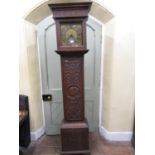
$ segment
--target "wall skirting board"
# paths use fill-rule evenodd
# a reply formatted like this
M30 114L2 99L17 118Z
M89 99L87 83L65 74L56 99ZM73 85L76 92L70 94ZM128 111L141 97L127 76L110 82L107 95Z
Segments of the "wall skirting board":
M100 135L104 138L110 141L131 141L133 133L131 132L111 132L106 129L102 126L100 126L99 129Z
M100 126L99 129L100 135L104 138L110 141L131 141L133 133L131 132L110 132L102 126ZM45 128L44 126L34 132L31 132L31 140L34 141L38 140L45 132Z
M45 132L45 127L44 126L40 128L34 132L31 132L31 141L35 141L39 139Z

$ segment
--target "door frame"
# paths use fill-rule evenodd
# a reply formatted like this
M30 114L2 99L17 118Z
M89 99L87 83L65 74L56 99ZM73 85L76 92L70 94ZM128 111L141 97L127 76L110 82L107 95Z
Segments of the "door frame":
M103 106L102 108L103 102L103 92L104 88L103 84L103 80L104 74L103 76L104 71L103 73L104 65L104 38L103 40L104 32L104 24L94 17L89 14L88 17L90 18L101 26L102 31L101 38L101 46L100 50L101 54L100 67L100 76L99 81L100 79L99 90L99 104L98 106L99 110L98 108L99 113L98 120L99 118L98 130L99 132L99 129L102 125L102 118L103 120L102 114L103 108L102 110ZM41 59L39 49L39 45L38 36L37 39L37 50L38 54L39 70L40 82L41 94L43 94L42 81L41 65ZM44 131L45 133L45 118L44 107L44 103L42 99L41 103L42 103L43 125ZM50 17L53 17L53 15L50 15ZM39 23L35 26L37 27L37 26ZM36 29L37 31L37 28Z

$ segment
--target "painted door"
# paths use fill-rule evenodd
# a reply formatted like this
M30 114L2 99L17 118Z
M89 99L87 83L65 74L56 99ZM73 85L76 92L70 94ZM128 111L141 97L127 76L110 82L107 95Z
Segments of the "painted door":
M44 114L45 120L45 131L47 135L54 135L60 133L60 125L63 118L63 101L62 90L61 77L60 56L54 51L57 49L56 38L56 29L54 21L51 16L42 21L42 22L38 24L37 28L38 44L38 49L40 57L41 76L42 82L42 94L52 94L52 101L43 101ZM99 97L100 75L101 43L101 39L102 29L101 25L96 22L91 18L89 17L87 24L87 47L89 51L84 57L84 69L85 75L84 73L85 91L85 116L88 120L89 126L90 131L95 131L98 129L99 121Z

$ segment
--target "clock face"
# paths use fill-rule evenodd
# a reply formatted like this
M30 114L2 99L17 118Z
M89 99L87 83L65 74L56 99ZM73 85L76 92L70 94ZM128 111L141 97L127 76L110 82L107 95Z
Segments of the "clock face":
M62 23L61 26L61 46L72 47L80 47L82 44L82 27L81 23Z

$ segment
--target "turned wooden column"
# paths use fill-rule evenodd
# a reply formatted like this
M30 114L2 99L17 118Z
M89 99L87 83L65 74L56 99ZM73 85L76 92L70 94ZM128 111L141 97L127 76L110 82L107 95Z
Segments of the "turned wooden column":
M61 57L62 84L63 95L64 115L64 120L62 120L61 131L61 137L62 147L61 154L90 154L89 145L89 130L87 120L85 117L84 90L84 55L88 50L86 44L86 23L89 11L92 3L88 2L86 3L74 3L48 4L53 13L53 18L55 19L56 25L57 47L56 51ZM50 35L55 35L54 33ZM52 42L51 45L52 47Z

